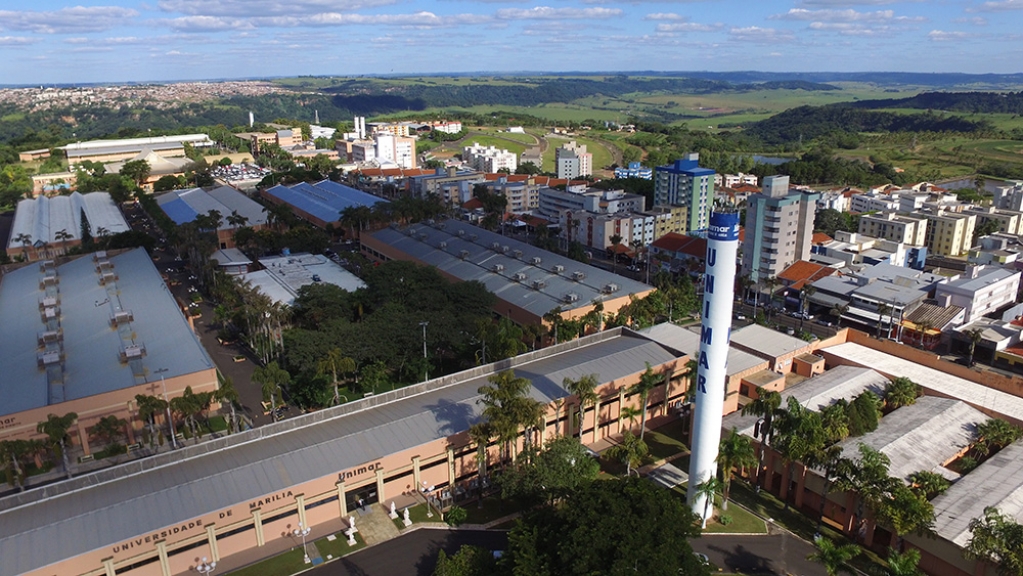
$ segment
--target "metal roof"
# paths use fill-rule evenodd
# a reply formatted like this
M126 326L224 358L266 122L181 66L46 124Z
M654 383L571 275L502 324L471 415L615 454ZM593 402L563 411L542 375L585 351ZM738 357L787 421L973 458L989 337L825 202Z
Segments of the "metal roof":
M219 212L222 218L219 229L226 230L236 228L226 220L234 211L247 219L247 226L266 224L266 215L263 206L233 188L225 186L208 192L200 188L170 191L157 197L157 203L166 214L179 225L194 221L197 216L206 214L213 209Z
M792 397L805 407L815 411L819 411L841 399L852 399L867 389L881 396L889 379L870 369L850 366L837 366L821 374L788 387L781 394L783 407L787 404L788 398ZM752 436L758 416L744 415L740 412L734 412L723 419L723 429L736 428L739 433Z
M434 225L420 224L401 228L393 227L374 232L372 237L409 255L421 263L434 266L443 272L464 281L479 281L501 299L541 317L558 306L567 311L588 306L595 301L635 294L644 294L652 290L652 286L565 257L457 220L448 220ZM612 285L616 288L613 293L606 289Z
M750 325L731 331L730 342L748 348L756 353L772 358L776 358L812 346L808 342L757 324Z
M221 509L258 498L467 430L480 416L478 388L498 369L490 365L189 447L0 499L0 576L11 576L117 543ZM561 386L562 379L597 373L599 382L611 382L677 358L670 350L624 329L619 328L501 362L502 369L511 364L517 375L532 380L531 397L546 403L569 395Z
M671 323L663 323L641 330L640 333L651 339L688 355L693 358L699 358L700 337L698 333ZM748 370L757 366L767 366L767 360L741 350L730 347L727 357L727 375L731 376Z
M96 231L103 227L109 235L125 232L130 229L122 214L107 192L93 192L85 194L74 192L66 196L39 196L38 198L21 200L18 204L8 243L8 248L21 248L22 244L14 240L23 234L30 236L32 245L38 246L44 242L56 248L61 243L55 237L56 233L62 230L71 235L68 240L81 240L81 218L83 211L89 224L91 234L96 235Z
M140 248L109 258L118 277L115 284L101 285L94 260L89 256L80 257L56 268L60 291L59 310L60 327L63 331L64 370L62 390L57 398L45 372L37 366L38 335L46 330L40 316L40 303L45 294L39 287L42 276L39 265L29 265L4 275L0 281L0 348L5 352L0 357L0 416L133 386L155 379L155 370L166 368L164 376L169 378L213 368L213 363L187 322L145 250ZM121 363L119 356L125 344L141 344L147 349L140 366ZM111 319L117 312L130 312L133 317L125 334L111 328ZM136 372L140 368L143 376L139 379Z
M387 200L329 180L325 180L314 184L300 183L291 186L275 185L264 192L274 197L325 222L335 222L340 220L340 214L344 209L355 206L371 206Z
M243 279L248 281L273 300L288 305L292 304L301 287L318 282L333 284L352 293L366 285L363 281L350 272L324 256L304 253L284 256L260 258L259 262L266 269L241 275Z
M957 481L945 492L932 501L935 516L934 531L940 537L964 548L973 536L968 527L971 519L982 518L986 507L993 506L1001 513L1010 516L1018 522L1023 522L1023 442L1017 442L1005 448Z
M893 377L904 376L921 386L941 396L959 399L988 413L1000 414L1019 422L1023 422L1023 398L1018 397L959 377L854 343L849 342L820 350L825 357L829 355L862 366L866 366Z
M942 466L964 451L976 438L976 426L989 419L986 415L965 403L954 399L934 397L921 397L913 404L898 409L882 418L876 430L860 437L850 437L840 443L845 458L857 458L860 443L864 444L886 455L890 460L890 476L907 480L911 474L921 471L937 472L947 477L950 471Z
M939 286L938 293L949 292L964 294L972 294L976 292L990 287L990 285L1020 275L1020 271L997 267L995 268L990 267L986 267L978 271L977 278L964 277Z

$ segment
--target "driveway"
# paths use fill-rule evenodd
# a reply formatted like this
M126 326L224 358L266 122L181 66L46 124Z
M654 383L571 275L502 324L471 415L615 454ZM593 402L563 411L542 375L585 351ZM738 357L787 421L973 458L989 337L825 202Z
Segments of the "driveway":
M426 529L420 529L384 543L377 545L309 571L310 576L430 576L434 572L438 552L442 549L449 554L455 553L464 544L479 546L493 550L504 550L507 546L507 533L502 531Z
M725 570L725 573L741 573L747 575L768 575L783 576L791 574L801 576L827 576L822 565L806 560L807 555L813 553L815 549L811 544L783 531L782 533L762 536L706 535L691 542L695 551L707 555L711 563Z

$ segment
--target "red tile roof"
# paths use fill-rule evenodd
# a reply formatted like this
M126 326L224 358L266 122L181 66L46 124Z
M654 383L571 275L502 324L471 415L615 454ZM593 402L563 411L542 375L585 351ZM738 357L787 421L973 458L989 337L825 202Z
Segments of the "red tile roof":
M654 241L652 245L661 250L688 255L703 260L706 255L707 240L703 238L688 236L682 234L671 232Z
M472 198L467 201L461 204L462 208L469 210L482 209L483 205L481 201L477 198Z
M742 193L757 193L761 192L761 188L752 185L746 184L740 184L740 185L732 187L732 190Z
M811 283L819 279L837 273L836 269L807 261L799 260L788 267L778 275L778 279L790 283L790 287L796 289L800 289L807 283Z
M827 243L832 241L834 239L826 234L822 232L813 233L811 241L813 245Z

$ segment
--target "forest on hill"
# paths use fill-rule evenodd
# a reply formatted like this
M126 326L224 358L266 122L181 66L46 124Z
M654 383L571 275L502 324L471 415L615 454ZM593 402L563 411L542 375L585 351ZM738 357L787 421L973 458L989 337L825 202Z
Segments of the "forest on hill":
M970 113L996 113L1023 114L1023 91L1003 93L991 92L926 92L909 98L863 100L846 104L851 107L867 109L902 108Z

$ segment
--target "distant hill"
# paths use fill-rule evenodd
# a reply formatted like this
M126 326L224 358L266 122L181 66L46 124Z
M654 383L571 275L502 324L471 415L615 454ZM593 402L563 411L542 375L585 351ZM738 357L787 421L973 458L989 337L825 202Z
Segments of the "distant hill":
M926 92L913 97L897 99L878 99L857 101L847 104L853 107L866 109L899 108L926 109L970 113L1000 113L1023 114L1023 91L1012 93L972 92Z
M749 71L720 72L698 71L665 73L665 72L648 71L646 72L631 72L631 74L649 76L668 75L736 83L764 82L795 79L818 83L839 82L859 82L875 84L881 86L930 86L936 88L947 88L979 86L997 87L1002 86L1007 88L1023 86L1023 73L1005 74L931 73L899 72L771 72Z
M775 90L779 89L792 90L819 91L831 91L842 90L839 87L823 83L811 82L804 80L776 80L759 83L737 85L736 88L750 91L763 90Z

